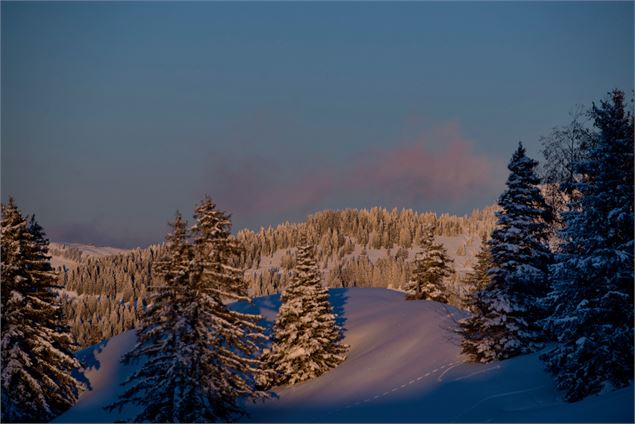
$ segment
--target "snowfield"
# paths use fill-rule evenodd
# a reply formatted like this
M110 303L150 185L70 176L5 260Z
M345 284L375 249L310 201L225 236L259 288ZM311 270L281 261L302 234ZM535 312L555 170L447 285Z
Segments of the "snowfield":
M402 293L385 289L355 288L350 289L330 289L331 301L345 331L345 343L351 346L347 360L335 369L316 379L289 387L276 388L274 397L263 402L246 404L249 414L243 421L262 422L423 422L459 421L468 422L497 421L504 422L633 422L634 395L631 387L590 397L580 402L571 404L564 402L560 393L554 389L552 377L545 372L537 353L490 364L465 364L460 354L459 339L453 330L464 312L447 305L425 301L405 301ZM135 344L134 331L129 331L80 352L76 355L87 365L81 376L90 386L74 407L58 418L56 422L112 422L130 417L135 412L129 409L111 414L103 410L103 406L115 400L122 389L120 385L137 365L123 366L119 358ZM236 308L244 311L259 312L271 323L279 306L279 295L256 298L252 305L237 304Z
M78 249L82 254L82 258L101 257L127 253L130 249L125 249L103 246L96 246L87 244L73 243L62 243L50 242L50 249L53 251L63 251L71 249ZM82 263L64 256L60 256L55 254L51 254L51 264L54 269L65 267L68 269L73 269L79 266Z

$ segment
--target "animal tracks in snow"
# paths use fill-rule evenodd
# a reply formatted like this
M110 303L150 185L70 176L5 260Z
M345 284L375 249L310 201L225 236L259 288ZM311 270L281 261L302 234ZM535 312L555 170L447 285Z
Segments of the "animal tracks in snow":
M446 372L457 366L461 363L449 362L442 365L435 369L410 380L406 383L396 386L379 394L374 395L367 398L347 405L333 412L335 412L361 405L381 398L389 395L399 390L403 389L437 373L440 371L445 370L439 377L437 381L442 381L441 379Z
M442 382L443 380L443 378L447 372L456 367L462 364L460 363L454 364L450 363L452 364L448 364L447 368L441 373L437 379L438 382ZM443 368L442 366L441 369Z
M454 379L453 381L458 381L466 379L476 375L488 372L502 368L501 367L501 365L497 365L495 366L489 367L485 369L474 372Z

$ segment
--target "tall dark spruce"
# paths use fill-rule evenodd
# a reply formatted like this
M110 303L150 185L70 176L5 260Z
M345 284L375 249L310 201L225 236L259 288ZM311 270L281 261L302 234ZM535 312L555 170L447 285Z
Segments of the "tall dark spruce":
M571 182L571 187L564 188L576 192L563 216L565 226L560 233L561 242L553 269L555 285L549 299L555 311L547 321L547 327L557 340L556 347L543 355L548 368L554 373L558 387L565 391L566 398L572 402L608 387L624 387L633 377L633 231L633 147L633 113L626 110L623 92L613 91L609 99L592 108L595 130L594 139L586 157L576 163L575 170L579 177Z
M33 217L28 221L22 216L11 197L6 205L2 204L1 271L2 297L2 422L34 422L49 421L66 410L76 402L81 385L70 373L80 365L70 352L73 344L61 310L60 300L56 289L62 288L57 283L57 276L51 267L48 252L48 241L42 228Z
M462 349L473 361L487 362L534 351L542 346L544 335L538 322L546 316L542 300L549 289L549 266L553 259L548 244L550 212L538 186L540 181L535 172L538 163L526 156L524 147L520 143L508 166L510 173L506 184L508 189L500 196L498 203L501 209L497 214L498 220L497 225L488 244L492 265L488 272L489 284L482 290L475 294L472 305L474 315L462 321L460 330L463 335Z
M115 404L108 406L111 410L132 402L141 407L141 412L135 417L135 421L174 422L229 421L244 414L238 399L245 397L260 397L266 394L255 388L255 380L265 372L261 363L259 341L264 338L263 329L257 323L262 317L233 311L226 306L228 300L248 300L241 269L236 266L239 247L230 236L230 217L216 209L210 198L206 197L196 209L196 222L191 231L194 239L192 244L186 224L178 212L170 234L166 238L167 251L165 256L155 264L155 274L161 278L160 283L151 288L150 302L137 333L139 343L124 357L124 361L141 360L143 365L124 383L130 386Z
M492 257L488 241L484 236L481 243L481 249L475 258L475 264L472 272L468 273L463 281L463 285L466 291L461 298L464 307L472 312L477 313L479 308L474 305L477 303L476 294L486 288L490 284L489 270L493 268Z

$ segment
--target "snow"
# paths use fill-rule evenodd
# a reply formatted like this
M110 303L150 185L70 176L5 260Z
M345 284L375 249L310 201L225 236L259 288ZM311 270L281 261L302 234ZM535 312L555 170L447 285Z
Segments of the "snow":
M81 394L78 403L72 408L57 418L54 422L109 422L114 420L115 413L111 414L102 408L115 400L124 389L121 384L140 364L125 365L120 362L121 356L133 348L136 342L135 331L127 331L107 340L78 352L76 356L85 367L78 379L86 384L89 389ZM135 411L130 409L121 416L131 416Z
M68 246L70 247L79 249L82 253L84 255L91 257L100 257L120 254L129 252L129 249L125 249L107 246L97 246L90 244L69 243Z
M101 257L127 253L131 250L112 247L102 246L96 246L88 244L72 243L62 243L50 242L50 249L55 250L63 251L71 248L75 248L82 252L82 256L85 258L90 257ZM51 266L55 269L63 266L69 269L77 268L81 263L66 257L53 254L50 251L51 257Z
M454 236L442 236L436 235L434 241L443 245L446 249L449 258L453 260L453 269L458 273L463 275L473 269L476 254L480 251L481 246L481 241L479 237L472 235L466 235L462 234ZM374 263L388 255L386 248L375 249L371 248L366 249L369 260ZM416 243L414 246L406 250L408 254L407 261L412 261L421 249ZM354 251L350 254L344 256L344 259L358 257L360 256L363 249L361 245L355 243ZM457 252L459 248L465 248L465 254L460 256ZM391 251L391 255L394 255L398 247L394 247ZM332 268L333 264L329 263L328 269Z
M450 306L428 301L405 301L402 293L385 289L352 288L330 290L330 299L345 331L344 343L351 345L347 359L339 366L316 379L285 388L274 388L277 397L255 404L248 403L249 422L337 421L392 422L434 421L617 422L633 422L633 387L590 397L573 404L563 402L562 393L555 390L552 376L545 372L537 353L488 364L465 364L459 353L458 336L453 333L456 323L466 313ZM77 356L90 359L91 366L83 373L93 389L83 393L75 406L57 419L58 422L114 421L131 416L132 411L108 414L101 407L115 400L121 389L118 385L136 368L118 363L119 357L134 345L134 332L126 332L81 352ZM235 308L243 312L259 312L270 322L280 304L279 295L256 298L253 305L238 304Z
M436 236L434 241L442 244L446 248L449 258L453 260L453 267L456 272L462 275L472 271L477 255L481 248L481 239L474 235L466 235L463 234L455 236ZM457 251L462 247L466 250L464 255L459 255Z

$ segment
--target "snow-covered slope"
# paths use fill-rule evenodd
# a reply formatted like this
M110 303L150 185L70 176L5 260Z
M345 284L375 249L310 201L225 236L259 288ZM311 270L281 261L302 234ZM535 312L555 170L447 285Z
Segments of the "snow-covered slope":
M457 272L463 275L468 272L472 271L476 256L481 248L481 240L475 235L470 235L462 234L454 236L435 236L435 241L442 244L446 249L449 257L453 262L453 269ZM339 261L329 261L324 271L331 270L337 263L360 256L362 251L365 251L370 261L374 263L379 259L390 256L388 249L384 248L375 249L373 248L368 248L356 243L352 252L343 256ZM249 271L263 271L272 268L281 268L283 255L289 250L293 251L296 248L283 248L276 250L271 256L264 255L260 257L259 266ZM420 251L419 247L415 246L407 249L408 255L406 259L412 261L415 257L416 253ZM394 248L391 254L394 255Z
M82 260L89 257L101 257L119 254L128 252L130 250L104 246L96 246L87 244L71 243L61 243L51 242L49 247L51 256L51 264L54 268L58 268L64 266L69 269L74 268L81 264Z
M420 301L405 301L401 293L383 289L330 289L331 300L345 330L345 342L351 346L347 360L337 368L316 379L292 387L275 389L276 397L259 404L247 404L250 416L244 420L258 422L305 421L348 421L383 422L406 421L518 421L633 422L633 387L588 398L575 404L566 404L554 389L551 377L543 371L542 363L535 354L487 365L463 363L459 353L458 338L452 331L463 312L439 303ZM119 357L134 345L134 332L127 332L77 354L89 364L84 374L93 389L82 394L78 404L56 420L60 422L113 421L129 417L132 411L109 414L101 408L115 399L122 390L119 386L134 367L118 364ZM274 319L279 303L279 296L257 298L252 305L237 305L240 310L260 311L268 320Z
M103 409L103 407L116 400L124 388L120 385L134 370L139 364L123 365L120 360L122 355L132 349L136 341L135 331L127 331L81 351L76 355L85 367L84 371L75 376L87 386L88 390L82 393L77 404L64 414L57 418L54 422L105 422L116 421L117 413L111 414ZM134 410L124 411L133 414Z

